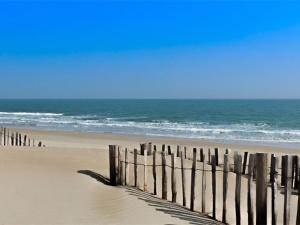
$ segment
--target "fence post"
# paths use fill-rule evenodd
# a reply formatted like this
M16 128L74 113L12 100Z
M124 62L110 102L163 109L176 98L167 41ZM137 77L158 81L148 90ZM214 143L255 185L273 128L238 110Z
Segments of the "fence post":
M205 168L206 170L205 163L205 154L203 154L203 158L202 171L202 197L201 195L202 199L202 213L205 213L206 209L206 200L205 202L206 198L206 173Z
M213 219L216 219L216 157L217 156L213 155L211 157L211 161L212 177L212 186L213 202L213 213L212 215Z
M171 177L172 183L171 181L172 193L172 202L176 202L177 198L177 194L176 181L176 170L175 172L176 166L176 160L175 155L173 152L171 155Z
M204 162L203 159L203 148L200 148L200 162Z
M244 155L243 168L243 172L242 172L244 176L246 173L247 162L248 156L248 152L245 152Z
M251 154L250 154L249 158L248 171L248 181L247 185L248 185L247 199L247 203L248 219L248 225L254 225L254 221L253 217L254 213L253 208L253 190L252 186L253 176L254 165L255 155Z
M183 206L186 206L186 200L185 185L185 173L184 164L183 153L181 150L180 154L181 162L181 167L182 183L182 190L183 202Z
M293 188L296 189L298 188L299 176L298 171L299 173L298 168L299 167L298 160L298 156L296 155L294 156L293 157L293 173L294 181L293 179L294 183L292 184L294 184Z
M128 184L129 172L128 156L128 150L129 149L125 148L125 179L124 177L125 186Z
M184 147L184 158L187 159L187 147Z
M228 154L224 154L224 159L223 176L223 207L222 218L222 222L226 224L227 222L227 200L228 182L228 177L229 167L228 158Z
M148 151L147 149L144 155L144 191L146 192L148 191L147 178L147 168L148 170L147 166L148 168L147 159Z
M20 133L19 136L19 146L22 146L22 138L20 137L22 137Z
M181 156L180 155L180 145L177 145L177 157Z
M134 187L137 187L137 149L134 149Z
M275 154L272 154L271 157L271 170L270 174L271 176L270 183L271 181L272 195L272 205L271 209L272 213L272 225L276 225L277 223L277 208L276 206L277 194L278 180L277 182L278 172L277 174L278 166L278 158L273 155Z
M208 152L208 163L210 166L211 162L211 152L209 147Z
M109 145L109 156L110 172L110 181L111 185L116 186L116 146L114 145Z
M142 144L140 144L140 154L143 155L145 154L146 144L144 143ZM146 154L147 154L147 153L146 152Z
M4 143L3 141L5 147L6 145L6 128L4 128Z
M24 139L23 143L24 141L23 146L26 146L27 139L27 135L24 135Z
M11 138L11 146L14 146L14 133L12 133Z
M216 166L219 166L219 159L218 152L219 152L217 147L216 149L215 147L215 160Z
M147 146L147 154L150 155L152 154L152 144L150 141Z
M118 169L117 176L117 181L118 185L121 185L121 157L120 146L117 146L118 153L117 162Z
M241 218L240 201L241 185L241 181L242 163L242 157L241 155L237 155L235 163L236 178L235 195L235 202L236 220L236 224L239 225L241 224Z
M152 169L153 173L153 177L154 185L153 183L154 189L154 195L157 195L157 188L156 173L156 146L154 146L153 157L153 167Z
M285 166L286 163L285 156L282 156L281 159L281 186L285 186L286 180L286 176L285 178L286 174L286 170L285 172L286 168L286 164Z
M256 183L256 224L267 224L267 172L268 168L267 159L267 154L265 153L256 153L256 160L255 158L256 166L256 171L257 176Z
M193 150L193 159L191 175L191 188L190 205L190 210L193 211L194 211L194 207L195 193L195 183L196 167L196 163L197 151L195 147Z
M19 136L18 132L16 132L15 143L16 146L19 146L19 140L18 142Z
M296 225L300 225L300 182L298 182L298 199L297 212ZM298 165L299 163L299 157L298 159ZM299 166L298 169L299 170ZM299 175L299 171L298 172Z
M164 150L161 154L162 158L162 199L167 200L167 179L166 166L166 162L165 153Z
M172 153L171 147L172 146L168 145L168 155L171 155Z
M292 167L292 156L288 155L286 155L285 157L284 155L285 167L285 180L284 199L284 225L289 225L290 223L290 207L291 189L291 185Z

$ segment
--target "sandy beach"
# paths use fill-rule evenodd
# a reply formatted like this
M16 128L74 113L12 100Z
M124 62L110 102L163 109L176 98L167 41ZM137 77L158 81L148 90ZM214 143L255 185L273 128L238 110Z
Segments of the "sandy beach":
M35 147L22 147L0 146L0 174L2 182L0 190L0 207L1 213L0 224L216 224L212 220L196 212L192 212L181 207L182 199L180 177L181 172L177 171L178 205L163 201L150 194L128 187L113 187L108 184L108 144L114 144L130 148L139 148L139 143L151 142L157 144L159 151L161 144L170 144L175 151L175 145L179 144L188 147L189 156L193 147L212 148L218 146L221 152L227 148L241 152L245 151L254 152L274 152L279 156L283 153L297 153L296 149L286 149L270 147L233 145L221 144L190 139L183 139L155 137L132 136L105 134L17 129L19 131L37 140L41 140L46 147L39 148ZM235 174L229 174L228 218L229 224L235 224L234 209L234 194ZM222 172L217 172L217 219L221 221L222 203ZM201 187L200 174L197 174L196 183L196 190L195 211L201 211ZM207 189L206 202L207 215L211 216L211 177L208 172L207 179ZM241 199L242 217L242 224L247 224L247 195L243 194ZM295 222L297 196L293 195L291 201L291 223ZM280 193L278 205L278 223L282 224L282 209L283 195ZM151 169L149 167L148 176L149 193L153 190L153 180L151 174ZM139 189L143 184L142 169L139 169ZM242 177L242 190L246 190L246 178ZM161 194L161 185L158 181L158 198ZM187 190L187 205L189 205L189 198L190 190ZM187 171L187 184L190 184L190 175ZM158 180L161 180L161 171L158 170ZM171 200L171 191L168 191L168 200ZM186 160L186 165L191 166L190 161ZM130 176L130 184L132 184L132 176ZM199 169L202 163L198 163ZM169 181L168 188L171 189Z

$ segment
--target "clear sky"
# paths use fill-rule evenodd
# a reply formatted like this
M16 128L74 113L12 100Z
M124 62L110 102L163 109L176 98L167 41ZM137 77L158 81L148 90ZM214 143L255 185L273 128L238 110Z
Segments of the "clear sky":
M64 1L20 1L16 2L0 0L0 98L300 98L300 1L181 1L117 1Z

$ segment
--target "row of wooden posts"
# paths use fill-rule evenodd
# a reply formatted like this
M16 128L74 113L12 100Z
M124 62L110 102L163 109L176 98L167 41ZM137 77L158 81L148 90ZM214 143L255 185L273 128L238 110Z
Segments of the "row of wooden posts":
M6 128L1 127L0 130L0 147L1 145L6 146L31 146L35 147L36 146L35 139L29 138L25 133L25 135L19 132L13 132ZM37 147L41 147L44 146L40 140L37 144Z
M244 152L244 159L238 152L234 152L233 160L235 164L230 164L230 152L226 148L222 166L219 161L219 149L215 147L213 155L208 149L208 155L207 160L203 149L200 149L200 158L197 157L197 148L193 148L193 154L192 158L187 158L187 149L185 146L183 150L178 145L176 154L172 152L171 147L166 151L166 146L162 144L161 157L161 165L155 165L158 152L155 145L150 144L141 144L140 153L135 148L133 152L115 145L109 145L110 179L112 185L128 185L129 169L129 164L133 164L134 168L134 186L137 187L137 181L138 177L137 168L138 165L144 166L144 191L148 192L147 177L147 167L151 166L153 173L153 194L157 196L157 180L156 171L158 166L162 167L162 199L167 200L167 172L166 167L171 167L171 180L172 202L176 203L177 199L177 195L175 169L181 169L183 205L186 207L186 193L185 174L184 170L191 169L190 204L189 209L194 211L195 189L195 179L197 170L202 170L202 190L201 197L202 213L206 213L206 182L207 170L205 164L211 166L212 185L212 218L216 220L216 171L223 171L223 197L222 222L227 224L227 212L228 174L233 171L236 175L235 194L235 216L237 225L241 224L241 208L240 204L241 196L241 180L242 176L247 176L247 201L248 223L250 225L255 224L260 225L267 224L267 192L268 184L271 184L272 197L271 201L272 225L277 225L277 203L276 201L279 189L284 187L284 217L283 219L284 225L290 225L290 207L291 189L299 189L299 156L286 155L282 156L281 169L281 175L279 172L279 158L272 154L271 157L270 167L268 167L268 153L262 153L248 154L248 152ZM256 180L256 223L254 220L253 189L251 183ZM298 204L296 224L300 225L300 211L299 190L298 193ZM192 168L185 168L184 159L192 160ZM144 158L144 164L139 164L137 158L141 154ZM130 162L128 159L129 152L134 154L134 162ZM171 155L171 165L167 165L166 160L166 155ZM152 166L147 163L147 156L153 156ZM179 157L181 166L176 168L176 158ZM197 169L196 165L199 161L203 163L201 169ZM281 188L278 176L281 176ZM222 170L216 168L223 166ZM246 175L246 169L248 169L248 173Z

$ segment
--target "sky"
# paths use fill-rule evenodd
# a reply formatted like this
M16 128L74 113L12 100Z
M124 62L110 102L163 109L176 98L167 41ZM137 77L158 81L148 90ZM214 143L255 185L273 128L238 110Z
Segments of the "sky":
M169 0L137 1L82 1L76 0L54 1L12 1L0 0L0 98L300 98L300 1L249 1L243 0L237 1L173 1Z

